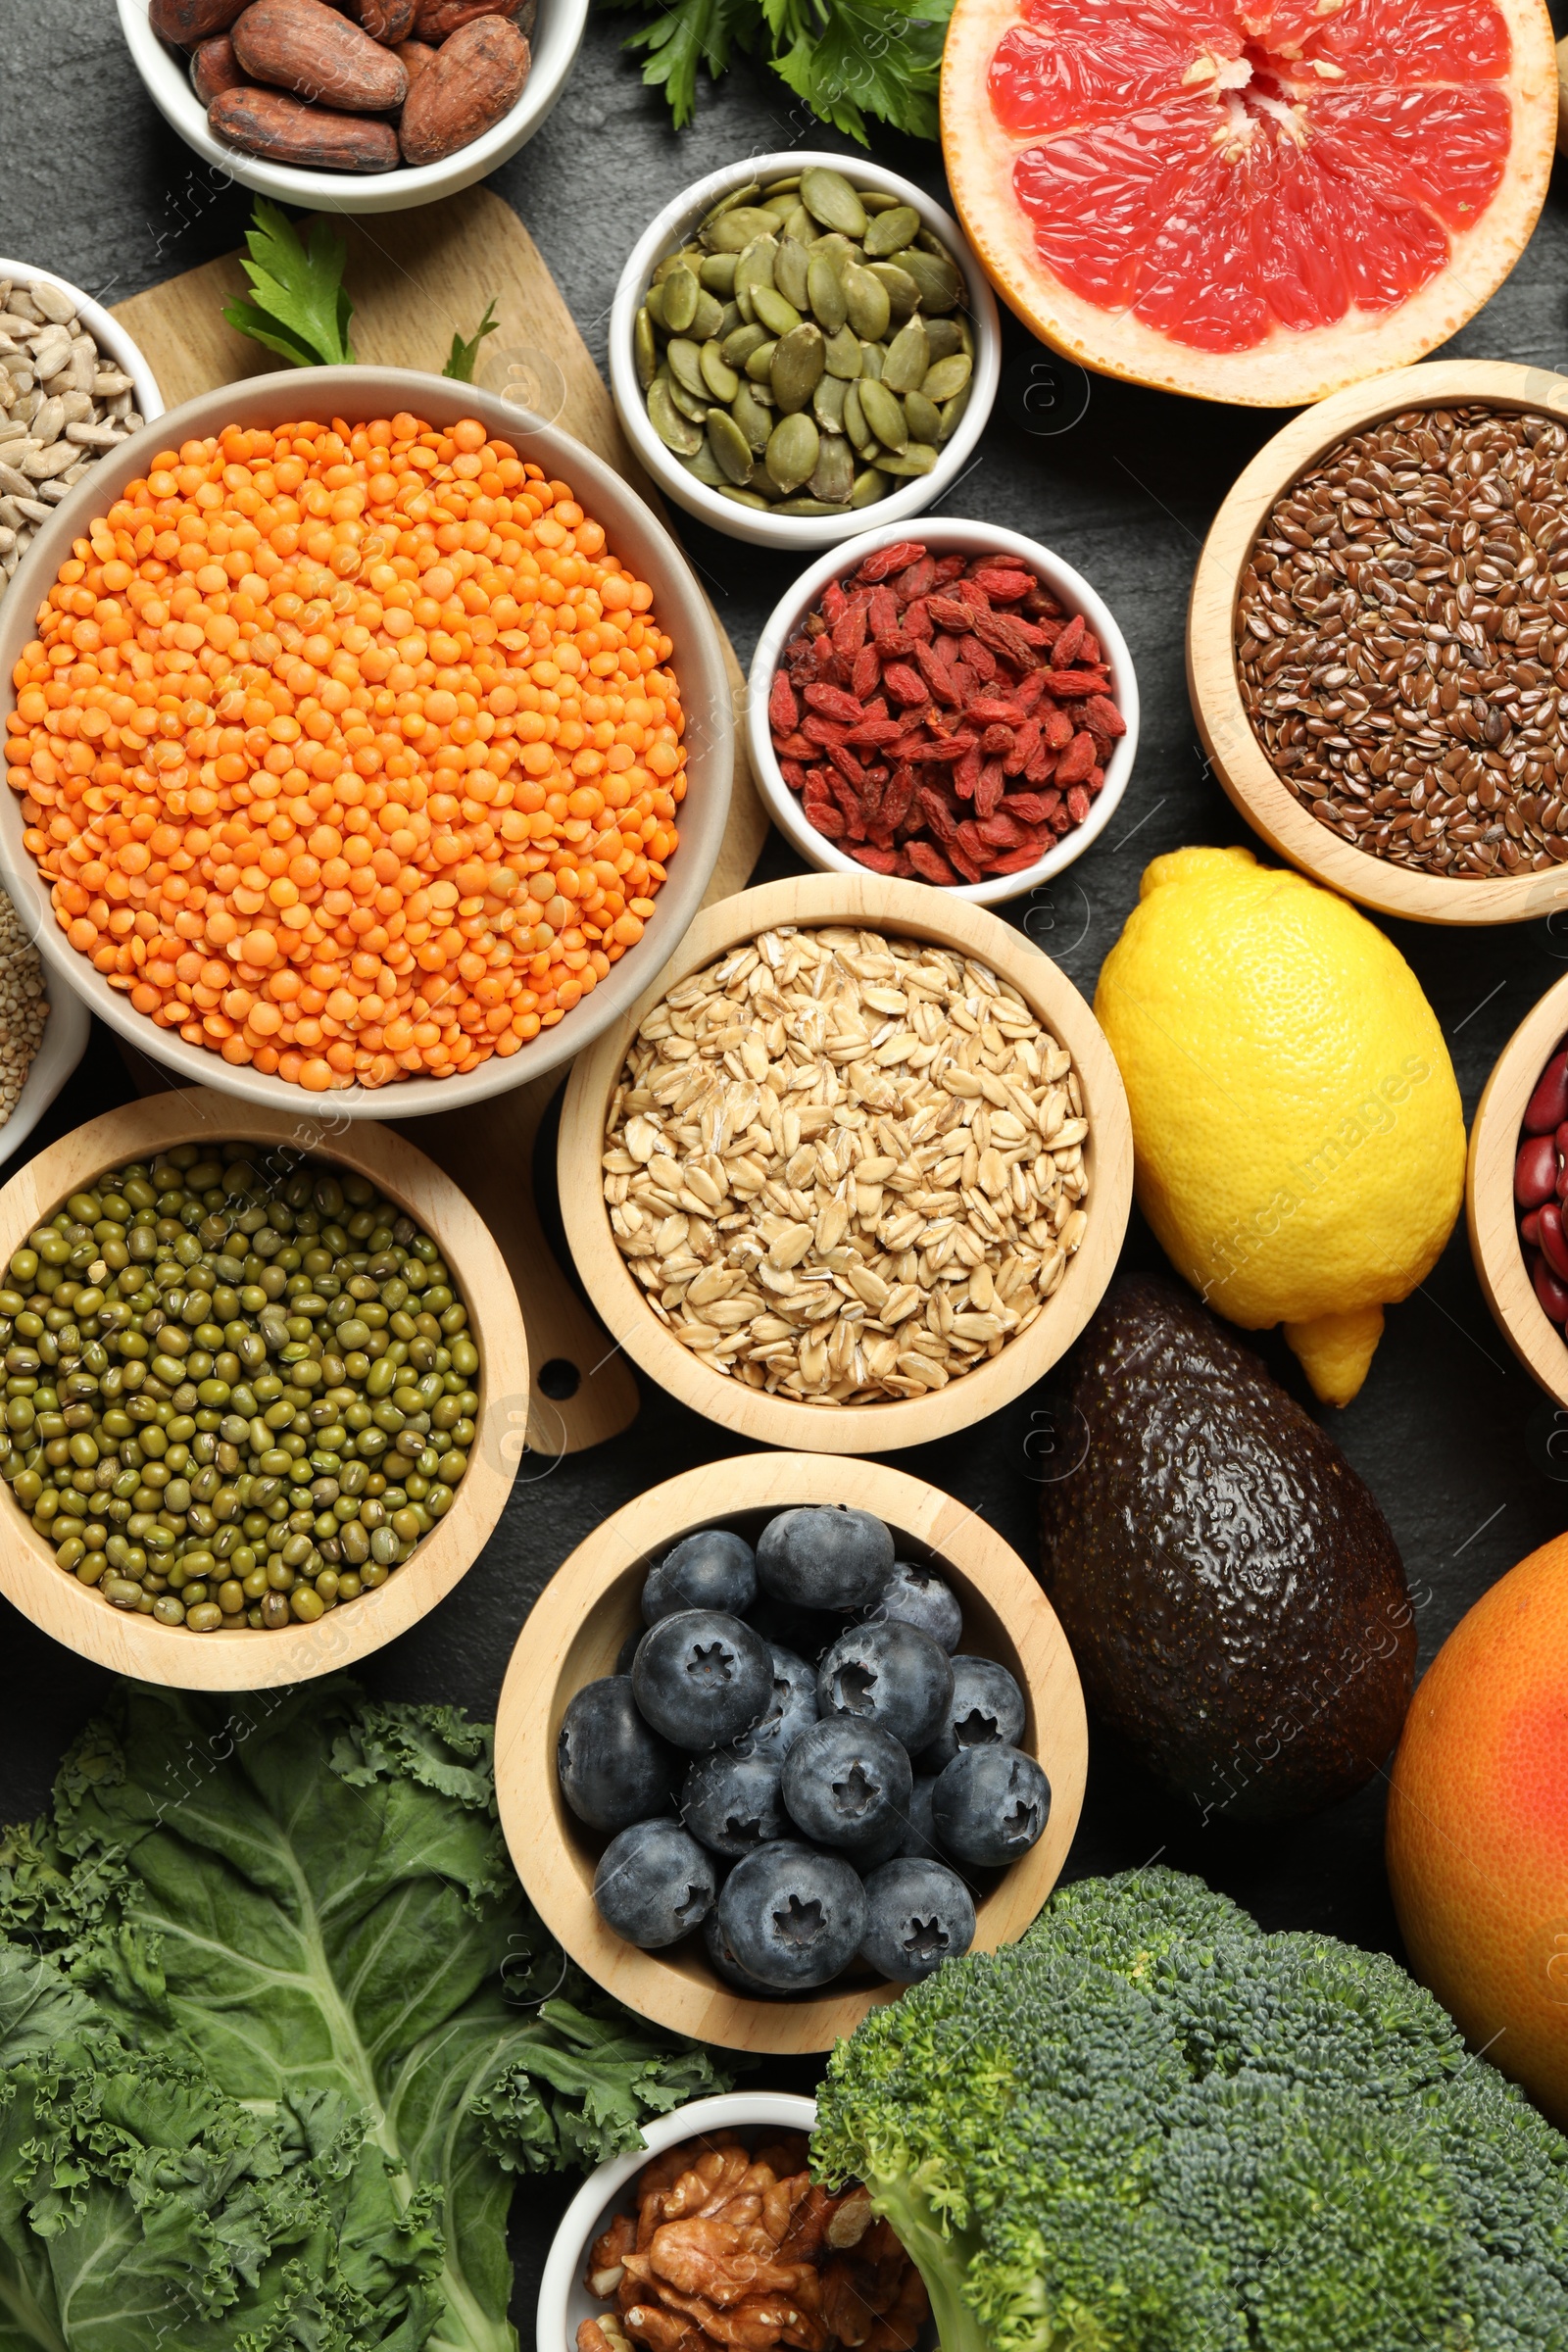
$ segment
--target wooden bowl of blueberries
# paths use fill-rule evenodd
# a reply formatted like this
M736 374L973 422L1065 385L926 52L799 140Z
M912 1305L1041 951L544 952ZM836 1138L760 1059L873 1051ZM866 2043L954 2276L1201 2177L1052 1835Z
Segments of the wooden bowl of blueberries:
M497 1716L496 1774L502 1823L521 1881L549 1930L596 1982L652 2022L721 2045L779 2053L820 2052L947 1958L1014 1940L1036 1916L1064 1863L1081 1808L1088 1752L1079 1681L1060 1626L1029 1569L972 1510L920 1480L872 1462L769 1451L708 1465L659 1486L607 1520L566 1559L533 1608L511 1659Z

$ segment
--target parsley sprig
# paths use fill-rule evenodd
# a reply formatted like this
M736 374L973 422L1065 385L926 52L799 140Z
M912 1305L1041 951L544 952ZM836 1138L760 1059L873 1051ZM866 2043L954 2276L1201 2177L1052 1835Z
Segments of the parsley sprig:
M475 365L484 339L498 330L499 322L494 316L497 298L492 297L475 333L466 341L455 330L448 359L442 370L442 376L467 383L473 382Z
M348 249L342 232L318 217L311 223L306 242L281 209L260 196L256 201L243 265L254 300L230 299L222 315L238 331L302 368L353 364L355 356L347 335L353 305L342 283Z
M938 134L937 101L943 38L954 0L660 0L652 15L627 37L626 48L644 53L644 83L663 90L677 129L690 121L695 110L699 67L717 79L727 69L735 49L760 56L825 122L865 144L867 116L910 135L934 139ZM649 0L605 0L611 7L646 9Z

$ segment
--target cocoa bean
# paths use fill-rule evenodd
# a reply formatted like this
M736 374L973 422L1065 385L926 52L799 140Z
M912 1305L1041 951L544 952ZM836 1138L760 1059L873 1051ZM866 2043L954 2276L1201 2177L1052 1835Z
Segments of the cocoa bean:
M467 24L445 40L432 63L415 81L403 110L398 135L405 161L415 166L438 162L471 143L501 121L515 103L527 79L532 58L528 43L506 19L491 14Z
M242 12L248 0L150 0L148 16L152 29L164 39L179 46L192 47L209 36L226 30Z
M245 86L246 77L236 59L230 36L226 33L212 36L198 45L192 57L192 80L197 95L204 106L210 106L214 98L223 91Z
M235 54L242 69L256 80L290 91L312 102L351 113L383 113L400 107L408 91L407 73L398 58L320 0L253 0L231 27Z
M411 38L400 42L396 46L396 53L404 64L407 72L411 88L418 76L434 60L437 53L435 48L417 39Z
M301 167L360 172L380 172L398 168L398 139L390 124L356 114L338 113L306 104L276 89L244 87L220 92L209 107L208 122L215 135L246 152Z
M516 22L522 0L416 0L414 30L416 38L438 46L466 24L489 15ZM526 37L531 28L518 25Z
M413 26L416 0L340 0L344 13L380 45L395 48L409 35Z

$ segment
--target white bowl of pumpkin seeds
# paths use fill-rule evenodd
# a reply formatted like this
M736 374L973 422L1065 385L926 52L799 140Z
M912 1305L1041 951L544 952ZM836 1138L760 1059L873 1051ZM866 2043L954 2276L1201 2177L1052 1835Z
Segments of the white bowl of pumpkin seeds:
M868 160L823 152L748 157L705 177L658 216L635 246L618 283L608 333L611 383L621 423L647 470L672 501L725 534L774 549L815 550L923 513L964 470L987 421L1000 379L1001 335L995 297L955 220L916 186Z

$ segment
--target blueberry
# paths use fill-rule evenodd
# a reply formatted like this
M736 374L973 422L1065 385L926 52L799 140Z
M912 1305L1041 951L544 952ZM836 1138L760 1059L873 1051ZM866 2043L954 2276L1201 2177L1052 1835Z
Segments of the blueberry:
M822 1716L843 1715L883 1729L914 1754L936 1738L948 1714L955 1675L947 1654L931 1637L901 1621L854 1627L835 1642L818 1669L817 1697Z
M617 1654L614 1671L617 1676L630 1676L637 1652L648 1629L640 1623L627 1637Z
M644 1949L662 1949L700 1925L711 1909L718 1886L713 1860L676 1821L658 1819L644 1821L620 1832L606 1848L595 1874L594 1897L603 1921L615 1935Z
M740 1619L721 1612L691 1610L659 1620L638 1649L631 1680L637 1704L653 1727L679 1747L700 1751L730 1742L746 1731L766 1708L773 1689L769 1654L760 1637Z
M677 1544L645 1580L641 1604L644 1621L650 1626L663 1618L687 1610L714 1610L743 1617L756 1598L758 1587L754 1555L750 1546L739 1537L719 1528L698 1531Z
M647 1724L636 1706L629 1678L618 1674L587 1684L568 1703L558 1734L557 1764L563 1794L576 1816L595 1830L615 1833L663 1810L681 1769L679 1759Z
M718 1909L719 1930L738 1967L775 1990L804 1990L830 1981L852 1960L866 1932L867 1905L860 1878L842 1855L818 1852L795 1840L783 1840L761 1847L736 1864L725 1883Z
M989 1658L961 1654L952 1659L953 1689L946 1719L919 1759L922 1770L939 1774L961 1749L990 1744L1016 1745L1023 1733L1026 1717L1025 1699L1017 1683L1006 1669Z
M781 1759L719 1752L701 1757L688 1768L678 1807L686 1827L708 1847L723 1856L737 1857L790 1834L780 1795Z
M747 1614L747 1620L764 1641L806 1660L813 1669L839 1633L846 1629L846 1612L814 1612L774 1598L762 1592Z
M867 1611L868 1622L898 1621L909 1625L931 1637L946 1652L953 1653L962 1636L963 1624L960 1603L952 1589L931 1567L896 1560L888 1581Z
M936 1836L932 1808L932 1801L936 1784L935 1776L915 1775L905 1831L899 1852L906 1857L939 1862L943 1858Z
M852 1849L881 1848L891 1829L906 1822L913 1774L906 1751L888 1732L873 1724L839 1716L823 1719L801 1734L785 1758L782 1790L786 1810L805 1835L830 1846Z
M770 1642L767 1645L772 1671L772 1695L759 1720L734 1744L739 1754L766 1755L781 1763L799 1734L818 1719L815 1671L802 1658Z
M962 1748L938 1778L932 1800L934 1825L942 1844L956 1859L977 1866L1007 1865L1025 1854L1041 1837L1050 1814L1051 1787L1038 1762L1012 1745L992 1744Z
M842 1507L806 1506L776 1515L763 1531L757 1548L757 1572L763 1591L780 1600L818 1610L848 1610L867 1605L886 1582L894 1562L893 1539L886 1528L870 1514Z
M742 1968L729 1945L715 1908L704 1923L702 1936L710 1965L721 1981L750 1997L774 1999L782 1997L779 1991Z
M975 1910L967 1888L954 1871L939 1862L915 1859L891 1860L864 1881L869 1924L860 1947L860 1957L880 1975L900 1983L914 1983L929 1975L946 1959L959 1957L970 1948L975 1931Z

